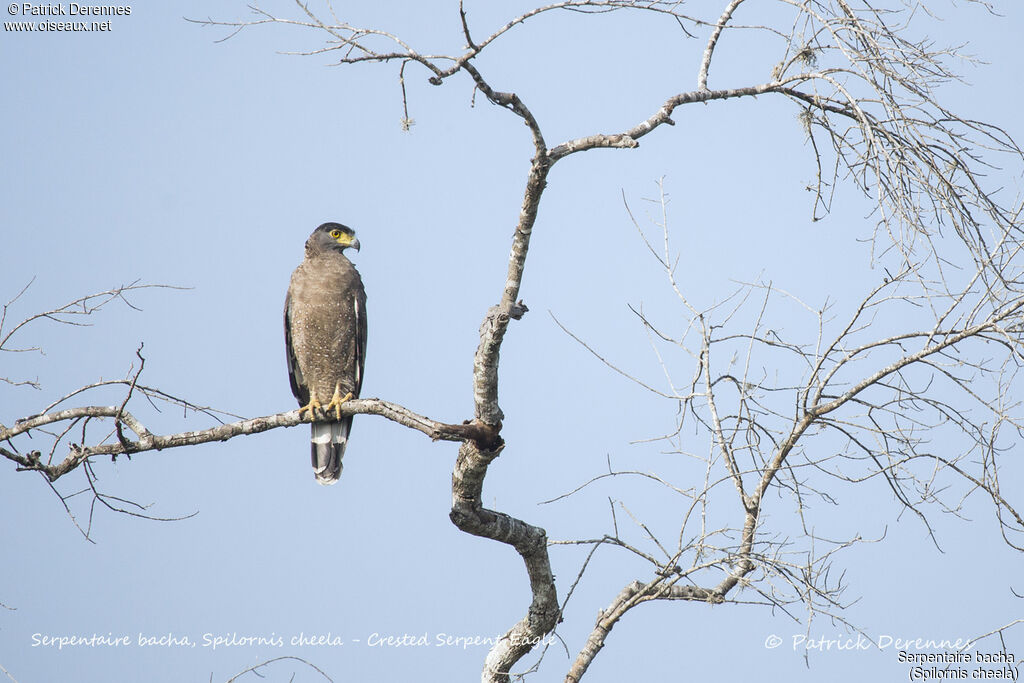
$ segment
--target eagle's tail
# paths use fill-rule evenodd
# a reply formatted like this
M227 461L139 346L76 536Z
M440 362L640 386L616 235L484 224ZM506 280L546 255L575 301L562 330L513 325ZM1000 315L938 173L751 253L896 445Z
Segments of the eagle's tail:
M311 459L316 479L322 485L328 485L336 483L342 471L342 460L351 426L351 417L337 422L316 422L311 425L312 430L311 439Z

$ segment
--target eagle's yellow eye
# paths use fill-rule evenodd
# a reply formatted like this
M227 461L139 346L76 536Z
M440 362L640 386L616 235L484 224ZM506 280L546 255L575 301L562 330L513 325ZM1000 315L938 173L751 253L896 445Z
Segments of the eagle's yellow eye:
M330 234L331 237L336 239L340 237L342 233L338 230L332 230Z

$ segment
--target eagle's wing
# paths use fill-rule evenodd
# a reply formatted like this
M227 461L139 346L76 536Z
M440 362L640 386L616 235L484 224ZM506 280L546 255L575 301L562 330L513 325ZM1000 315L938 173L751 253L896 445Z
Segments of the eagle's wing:
M354 394L358 398L361 394L361 389L365 364L365 359L367 336L366 296L360 279L355 296L355 304L354 308L355 318L355 333L356 331L354 362L354 383L355 387Z
M298 400L301 406L305 406L309 401L309 391L294 352L291 328L291 285L285 300L284 315L284 321L287 365L290 383L293 394Z

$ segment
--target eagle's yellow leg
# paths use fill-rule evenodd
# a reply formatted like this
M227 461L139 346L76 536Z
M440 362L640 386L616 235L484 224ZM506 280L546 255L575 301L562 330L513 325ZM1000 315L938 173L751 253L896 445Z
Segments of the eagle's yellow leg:
M309 403L299 409L300 420L304 411L308 411L311 420L316 420L316 411L323 409L314 392L311 389Z
M336 388L333 396L329 404L323 409L326 414L329 410L334 409L336 416L336 420L340 421L341 417L341 405L353 398L353 394L349 391L343 398L340 394L340 386L336 384Z

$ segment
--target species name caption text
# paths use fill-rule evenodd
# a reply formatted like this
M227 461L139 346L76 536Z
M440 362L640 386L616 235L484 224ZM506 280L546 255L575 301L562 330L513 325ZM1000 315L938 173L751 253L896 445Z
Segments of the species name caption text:
M955 680L1019 680L1020 666L1013 653L1000 651L990 652L977 651L971 652L906 653L902 651L898 653L898 662L911 664L906 675L909 681Z
M908 665L907 681L967 680L1019 680L1022 661L1017 659L1013 653L1004 649L988 651L979 647L970 638L944 639L916 638L901 638L888 635L879 635L872 640L862 635L813 638L803 634L794 634L790 643L792 651L806 653L810 651L822 653L830 652L843 653L871 651L891 651L900 665ZM770 634L764 641L765 649L776 649L787 642L776 634Z
M112 19L99 20L103 17L122 17L131 15L133 7L126 5L92 5L72 2L52 4L12 3L8 5L8 14L13 17L47 18L39 21L18 21L4 22L4 30L14 32L110 32L112 28Z
M268 635L252 635L236 633L205 633L200 637L174 633L150 634L139 632L132 634L109 633L51 634L34 633L31 637L31 646L61 650L75 648L191 648L200 647L212 650L236 647L336 647L348 645L383 648L424 647L451 647L465 649L472 647L491 647L504 636L458 635L444 633L386 634L374 632L363 638L343 638L330 632L323 634L309 634L302 632L289 636L272 633ZM553 635L531 640L532 644L553 642Z

